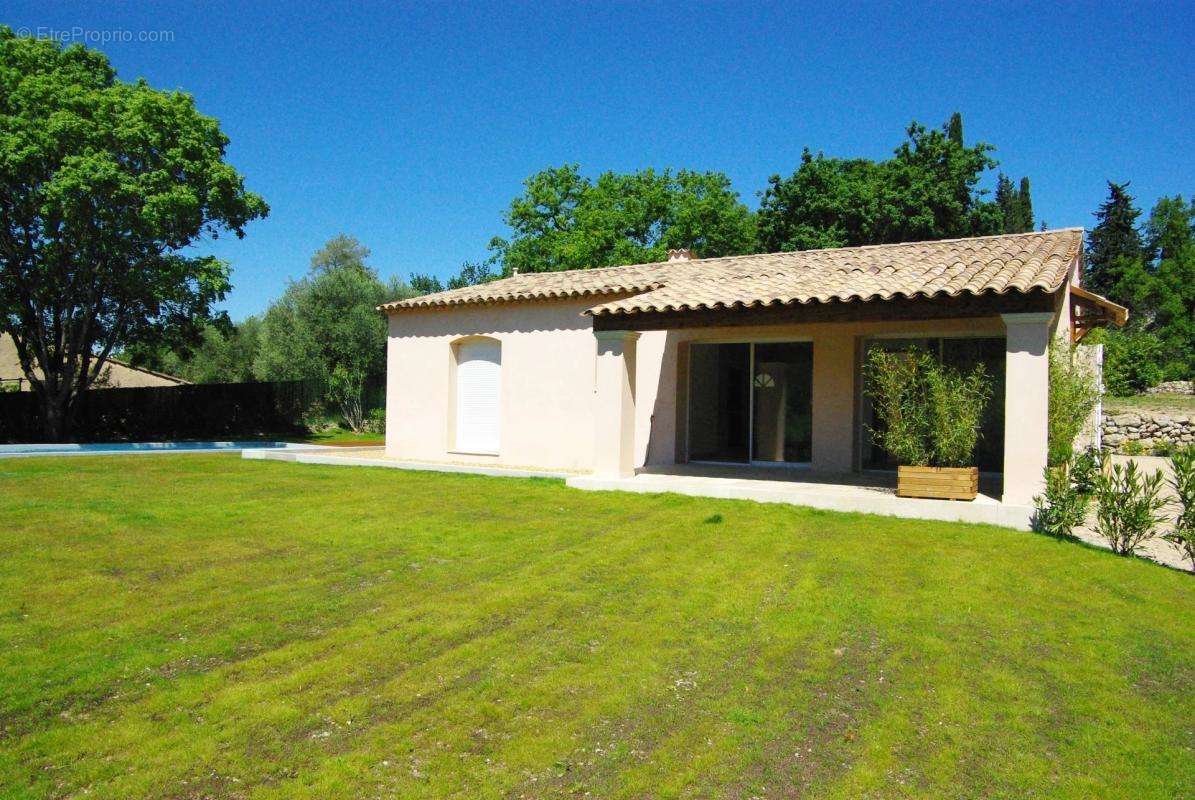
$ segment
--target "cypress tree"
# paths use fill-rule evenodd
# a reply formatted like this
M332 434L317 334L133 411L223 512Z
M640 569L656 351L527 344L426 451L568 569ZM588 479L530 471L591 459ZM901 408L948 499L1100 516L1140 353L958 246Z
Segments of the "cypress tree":
M994 200L1001 216L1003 233L1019 233L1033 231L1033 215L1028 178L1021 178L1019 190L1008 177L1001 173L998 177Z
M949 119L946 128L947 137L952 142L960 146L964 144L963 135L963 126L960 112L954 112Z
M1033 230L1034 226L1034 218L1029 179L1027 176L1021 178L1018 194L1020 232L1029 232Z
M1126 274L1138 271L1146 259L1146 249L1137 226L1137 220L1142 211L1134 205L1134 198L1127 192L1128 182L1120 184L1109 181L1109 197L1094 214L1098 222L1089 234L1086 253L1085 286L1092 291L1117 299L1118 288L1122 295L1128 287L1118 286Z
M998 176L994 200L1001 217L1001 232L1005 233L1014 232L1011 227L1015 213L1015 191L1011 180L1001 172Z

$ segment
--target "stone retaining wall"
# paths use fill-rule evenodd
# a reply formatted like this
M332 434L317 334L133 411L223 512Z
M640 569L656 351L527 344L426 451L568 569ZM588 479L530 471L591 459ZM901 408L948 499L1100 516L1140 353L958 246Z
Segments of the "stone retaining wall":
M1145 391L1147 394L1153 395L1158 394L1170 394L1195 395L1195 382L1189 381L1167 381Z
M1122 450L1128 442L1138 442L1147 450L1165 442L1173 446L1195 443L1195 415L1188 413L1148 411L1138 410L1105 413L1102 422L1103 445L1113 450Z

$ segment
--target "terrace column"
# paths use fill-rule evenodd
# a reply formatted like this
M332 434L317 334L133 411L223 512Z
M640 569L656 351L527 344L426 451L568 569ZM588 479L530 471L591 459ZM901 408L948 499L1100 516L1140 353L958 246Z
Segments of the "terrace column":
M603 478L620 478L634 476L635 396L636 343L640 333L630 331L594 331L597 347L594 404L595 433L593 467L593 476Z
M1003 503L1027 507L1032 504L1032 498L1044 490L1043 472L1047 463L1049 371L1048 364L1048 349L1054 317L1053 312L1002 314L1006 329L1006 369L1003 492Z

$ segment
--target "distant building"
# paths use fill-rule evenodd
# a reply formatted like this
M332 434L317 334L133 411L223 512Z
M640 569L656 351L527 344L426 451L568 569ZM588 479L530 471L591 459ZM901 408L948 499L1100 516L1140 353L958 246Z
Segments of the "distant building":
M177 377L132 366L116 359L108 358L99 378L92 388L135 388L183 385L189 382ZM21 367L14 342L8 334L0 335L0 388L9 389L15 384L20 391L28 391L32 388Z

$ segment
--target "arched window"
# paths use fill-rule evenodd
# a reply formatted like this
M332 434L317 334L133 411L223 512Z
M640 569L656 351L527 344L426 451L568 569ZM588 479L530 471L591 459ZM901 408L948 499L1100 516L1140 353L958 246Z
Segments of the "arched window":
M478 337L464 340L456 344L456 369L455 450L473 453L498 453L500 440L500 409L501 343L494 339Z

